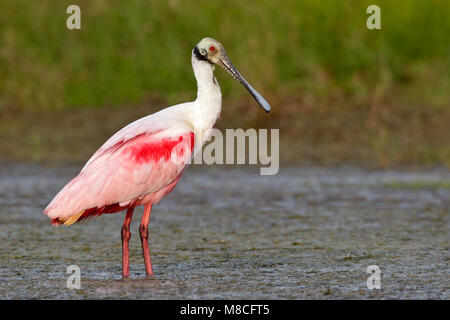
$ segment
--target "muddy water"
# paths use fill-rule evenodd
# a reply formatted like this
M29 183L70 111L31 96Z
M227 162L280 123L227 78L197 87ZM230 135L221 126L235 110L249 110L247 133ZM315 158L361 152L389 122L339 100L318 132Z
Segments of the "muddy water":
M227 168L189 168L173 193L153 209L150 226L150 244L155 277L146 279L137 227L143 209L136 210L132 226L130 280L121 280L121 254L120 229L125 213L103 216L92 222L65 227L52 227L41 211L56 192L75 174L79 167L64 167L50 168L26 165L7 165L0 168L0 299L54 298L73 299L96 298L147 298L151 299L224 298L286 299L387 298L450 298L449 240L450 172L444 169L414 172L368 171L352 168L282 168L277 176L260 177L256 168L237 169ZM373 292L366 287L368 265L379 265L381 272L381 289ZM78 265L81 270L81 290L66 289L68 265Z

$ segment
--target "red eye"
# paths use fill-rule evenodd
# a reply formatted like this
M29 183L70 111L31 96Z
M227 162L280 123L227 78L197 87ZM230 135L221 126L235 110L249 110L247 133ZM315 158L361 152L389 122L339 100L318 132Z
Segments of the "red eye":
M216 47L213 46L209 47L209 50L212 52L216 51L215 50L215 48Z

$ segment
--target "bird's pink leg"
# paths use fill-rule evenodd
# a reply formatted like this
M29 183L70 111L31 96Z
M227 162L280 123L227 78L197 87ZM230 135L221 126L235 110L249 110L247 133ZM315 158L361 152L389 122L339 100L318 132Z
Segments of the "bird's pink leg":
M141 221L140 228L140 234L143 253L144 260L145 264L146 272L147 275L153 276L152 264L151 261L149 248L148 243L148 237L149 233L148 231L148 227L152 205L148 203L145 207L144 213Z
M121 232L122 244L122 270L123 278L125 278L129 277L129 242L131 235L130 230L130 226L134 209L134 207L129 207L131 208L128 208Z

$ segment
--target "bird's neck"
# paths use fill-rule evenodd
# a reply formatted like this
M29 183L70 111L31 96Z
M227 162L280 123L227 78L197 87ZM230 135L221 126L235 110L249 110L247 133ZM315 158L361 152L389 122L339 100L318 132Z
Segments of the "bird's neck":
M198 89L197 94L197 100L205 100L209 101L214 100L221 100L221 94L220 87L217 81L214 76L214 65L207 62L197 60L194 55L192 58L192 64L197 84Z
M194 105L195 110L193 110L194 119L198 126L202 127L203 130L212 128L220 114L221 108L221 94L220 87L214 76L214 65L204 61L199 61L193 54L192 59L192 64L198 88L197 95Z

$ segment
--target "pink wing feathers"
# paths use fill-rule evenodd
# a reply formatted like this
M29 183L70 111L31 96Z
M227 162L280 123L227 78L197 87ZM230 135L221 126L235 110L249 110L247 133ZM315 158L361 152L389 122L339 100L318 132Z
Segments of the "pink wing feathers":
M154 115L141 119L125 127L113 136L91 157L79 174L60 191L43 212L52 219L54 224L62 223L69 225L93 215L116 212L123 210L130 206L143 204L152 199L151 194L161 194L158 199L152 198L157 202L163 196L172 190L190 158L194 145L194 134L192 128L184 121L169 119L162 119Z

